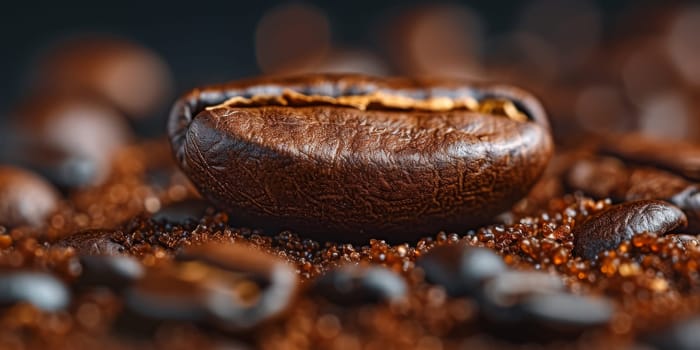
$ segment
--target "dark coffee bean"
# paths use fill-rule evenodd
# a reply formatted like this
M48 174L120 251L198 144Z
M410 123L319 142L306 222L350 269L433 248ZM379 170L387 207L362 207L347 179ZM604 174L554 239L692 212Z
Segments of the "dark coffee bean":
M44 311L57 311L66 308L70 302L70 294L64 283L51 275L45 273L24 271L24 272L15 271L0 274L0 303L6 305L21 302L27 302Z
M696 350L700 348L700 317L697 316L692 318L678 321L673 324L654 333L645 336L643 342L654 347L654 349L661 350Z
M290 304L297 290L297 276L295 271L286 263L280 259L249 246L238 244L209 243L201 246L191 246L182 250L176 257L186 269L206 271L209 276L201 281L209 291L206 302L211 321L215 326L227 330L237 330L250 328L283 312Z
M129 256L89 255L79 257L82 268L82 272L77 282L80 287L106 287L116 291L120 291L142 278L145 273L144 269L137 259Z
M628 186L628 180L629 176L627 167L618 159L606 157L600 157L591 159L582 159L573 164L566 176L566 182L568 187L572 189L581 191L595 198L603 199L608 198L618 199L624 197L624 193Z
M296 230L303 234L328 238L329 232L341 240L374 238L405 239L441 229L455 231L486 222L507 209L526 194L542 173L552 152L552 143L545 115L539 103L526 92L506 87L474 87L452 83L423 83L406 80L386 80L354 75L314 75L287 79L246 81L217 87L197 89L177 101L170 116L169 132L173 149L181 167L205 197L229 212L237 223L277 232L283 229Z
M31 138L37 140L42 140L42 146L54 149L58 153L78 159L85 159L90 161L93 173L91 185L100 184L109 175L112 159L116 152L130 142L132 135L128 124L125 118L111 106L103 102L84 95L58 94L37 96L20 108L17 112L21 129Z
M39 226L43 224L49 214L51 214L58 206L59 196L56 190L42 178L26 170L8 166L0 166L0 224L11 227L24 225Z
M572 233L574 237L574 254L588 259L595 259L600 252L616 248L622 241L631 239L636 234L647 232L661 235L680 227L686 227L687 219L684 213L677 207L667 202L655 200L640 200L616 205L591 216L583 222L575 226Z
M91 229L92 230L83 231L76 233L64 238L56 243L57 246L66 247L71 247L75 249L79 255L85 256L92 255L122 255L125 251L125 247L111 238L118 232L109 230Z
M578 332L594 327L598 327L607 324L611 319L613 312L613 306L611 302L606 299L600 298L585 297L571 294L561 293L555 294L537 294L529 296L520 303L520 308L527 318L551 329L556 329L561 331Z
M435 247L426 254L416 261L416 266L423 269L427 281L444 287L448 295L455 297L474 294L484 280L491 278L505 271L506 265L498 254L487 248L481 248L460 244L454 244Z
M187 271L183 271L178 267L148 268L146 275L134 285L124 291L124 302L126 311L125 318L133 318L133 322L149 324L160 321L172 321L203 322L207 317L208 313L207 302L209 293L205 284L199 281L196 274L190 278Z
M628 134L624 135L617 135L608 138L601 147L601 152L613 155L632 162L651 165L665 169L693 180L700 180L700 146L692 143L666 139L656 139L638 134Z
M346 265L330 271L316 280L312 289L312 293L319 295L334 303L341 305L353 305L384 302L393 302L404 298L407 293L407 285L403 278L391 270L377 266L364 266Z
M0 130L0 164L9 164L33 171L45 178L62 190L67 190L93 184L98 170L95 163L89 158L78 155L73 155L51 146L40 140L26 136L18 135L18 131L14 129L8 130Z
M683 203L683 200L673 200L674 197L689 197L689 194L681 194L696 186L693 183L677 175L666 171L653 168L648 168L632 167L629 176L629 185L626 189L624 200L631 201L643 199L657 199L669 201L677 205Z
M508 271L500 274L491 279L486 281L482 289L479 297L483 313L485 318L492 322L499 323L515 323L523 321L526 315L520 307L523 301L535 295L551 295L561 293L564 289L564 285L559 277L547 273L535 271Z
M48 52L37 68L35 83L36 88L53 91L86 91L103 97L133 118L144 118L159 110L169 96L172 82L167 66L155 53L134 43L111 37L84 37L61 42Z
M181 225L186 223L189 221L198 221L203 217L207 209L212 206L208 201L199 199L189 199L184 201L170 204L162 208L151 217L154 221Z

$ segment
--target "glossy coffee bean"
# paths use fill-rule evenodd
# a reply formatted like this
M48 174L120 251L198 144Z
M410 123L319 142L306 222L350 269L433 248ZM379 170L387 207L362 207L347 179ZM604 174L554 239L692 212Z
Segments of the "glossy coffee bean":
M494 323L514 323L521 322L525 319L526 315L521 308L522 302L535 295L552 295L564 292L564 285L561 279L557 276L542 272L536 271L509 271L500 274L485 282L480 292L479 300L485 318Z
M184 249L175 257L188 269L206 271L208 276L201 281L208 288L207 306L212 323L217 327L227 330L239 330L253 327L282 313L292 302L297 290L297 275L291 266L278 258L263 252L258 249L241 244L208 243L200 246L192 246Z
M116 291L120 291L129 286L143 277L145 273L144 268L137 259L124 255L119 256L109 255L86 255L79 258L82 269L80 276L77 282L80 287L105 287Z
M16 271L0 273L0 304L8 305L20 302L27 302L44 311L58 311L66 308L70 302L70 293L62 281L48 274L39 272L25 271Z
M93 229L75 233L64 238L57 242L56 245L62 247L71 247L75 249L78 254L83 256L98 255L123 255L126 249L123 245L117 242L112 238L119 232L103 229Z
M653 347L653 349L662 350L697 350L700 345L700 316L690 318L678 321L653 333L644 336L642 342Z
M284 262L255 248L239 244L212 243L199 246L186 247L176 256L176 260L172 265L149 269L144 277L124 292L126 312L122 317L123 322L148 328L161 321L181 321L192 322L226 331L241 331L252 328L281 314L290 304L296 292L297 286L296 272Z
M27 136L35 140L42 140L42 146L55 150L54 152L79 159L85 159L89 161L93 174L90 184L101 184L109 174L111 169L111 163L116 152L130 142L132 135L129 125L121 113L105 102L87 95L67 94L47 94L35 96L16 111L18 123Z
M259 79L194 90L176 102L171 112L168 129L173 149L181 167L206 198L229 212L236 223L266 229L273 233L287 228L308 235L345 240L359 240L369 238L405 239L440 230L461 230L488 221L524 196L542 173L552 152L552 143L545 115L539 103L530 95L518 89L501 86L473 86L463 84L375 78L352 75L311 75L278 80Z
M28 171L19 168L8 166L0 166L0 225L12 227L25 225L36 226L40 226L44 224L46 219L57 207L59 199L59 194L55 188L40 177Z
M35 79L36 88L52 91L79 91L94 94L104 98L131 117L136 118L144 118L159 110L170 94L172 79L165 63L153 52L134 43L125 40L109 37L84 37L63 41L51 49L40 62Z
M506 266L501 257L493 251L487 248L472 247L464 244L453 244L435 247L416 261L416 266L422 269L428 282L444 287L448 295L455 297L475 294L484 281L506 271Z
M86 186L95 182L95 178L98 174L97 164L88 157L69 153L48 144L41 139L21 134L17 129L7 127L0 130L0 164L7 164L27 169L38 174L62 190L68 190Z
M520 303L520 307L526 318L548 328L571 332L579 332L588 329L602 326L610 322L614 310L612 304L609 300L601 298L586 297L565 293L558 293L556 294L537 294L528 297Z
M390 302L398 301L406 296L408 288L403 278L394 272L386 268L377 266L365 266L345 265L330 271L315 280L311 292L339 305L355 305L371 303Z
M574 227L572 233L574 237L574 246L573 253L586 259L595 259L600 252L616 248L622 241L631 239L636 234L647 232L661 235L680 227L685 227L687 223L686 215L677 207L667 202L655 200L640 200L616 205L593 215Z

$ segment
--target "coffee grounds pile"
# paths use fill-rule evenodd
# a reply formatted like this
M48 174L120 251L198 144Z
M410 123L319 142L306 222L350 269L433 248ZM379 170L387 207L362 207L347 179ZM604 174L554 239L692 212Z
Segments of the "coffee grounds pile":
M325 348L332 349L423 349L520 348L527 343L529 348L684 348L700 329L694 317L700 313L700 239L687 233L642 232L589 260L574 256L574 229L588 218L613 206L611 199L594 199L566 187L562 171L549 171L532 192L511 211L499 217L502 222L460 234L441 231L409 243L372 240L363 244L332 243L303 239L303 232L266 233L229 223L227 214L204 202L172 162L166 140L145 142L124 148L116 158L109 181L99 186L75 191L60 204L58 210L47 219L46 228L0 228L0 299L5 306L0 314L0 349L95 349L151 348L166 349L246 349L250 348L283 349ZM173 304L185 310L177 314L150 315L158 321L144 323L129 310L130 285L183 263L176 258L184 249L208 244L244 243L290 264L298 278L298 289L283 311L242 328L213 326L181 301ZM445 245L456 253L437 257L437 265L469 279L472 272L459 270L460 254L485 246L505 263L488 279L479 280L469 291L452 293L451 286L429 283L431 269L416 267L433 258L429 252ZM147 273L124 279L124 270L105 268L99 284L84 283L89 266L83 256L133 256ZM342 293L341 283L319 281L332 273L353 275L352 293ZM53 289L67 290L67 301L56 300L37 305L37 295ZM553 163L553 169L580 157L577 152L561 153ZM168 305L170 295L191 293L175 286L155 298ZM564 313L537 303L533 296L543 296ZM21 275L28 278L8 289L7 280ZM349 263L360 268L352 273L341 269ZM186 298L196 305L201 295L194 293ZM381 271L392 278L374 276L370 271ZM55 276L54 285L40 279ZM562 287L547 287L552 279ZM538 286L525 282L544 279ZM506 298L505 304L493 303Z

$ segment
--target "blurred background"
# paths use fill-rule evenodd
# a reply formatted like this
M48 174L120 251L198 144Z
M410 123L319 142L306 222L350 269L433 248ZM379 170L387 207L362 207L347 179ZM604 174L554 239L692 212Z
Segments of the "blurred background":
M0 120L4 125L29 124L29 130L69 128L47 122L56 111L46 111L47 105L81 105L83 114L119 114L129 116L127 126L115 122L105 127L105 137L119 144L119 133L152 136L162 134L168 108L176 96L196 86L264 74L289 74L313 71L349 71L378 75L441 76L514 83L533 91L542 98L549 111L559 143L565 143L594 132L638 130L654 136L693 139L700 135L700 39L700 4L687 1L644 1L564 0L440 2L363 0L338 2L324 1L303 2L241 1L214 2L198 1L159 5L147 1L14 3L3 8L0 34L3 50L0 60ZM61 137L44 133L41 138Z

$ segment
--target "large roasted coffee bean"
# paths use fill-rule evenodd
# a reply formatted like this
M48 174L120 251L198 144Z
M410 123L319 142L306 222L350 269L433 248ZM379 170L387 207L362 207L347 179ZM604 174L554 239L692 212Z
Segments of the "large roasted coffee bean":
M362 266L346 265L330 271L316 280L312 288L312 292L340 305L353 305L384 302L394 302L406 296L408 288L403 278L387 268L375 266L370 267Z
M506 270L506 266L501 257L493 251L487 248L472 247L464 244L453 244L435 247L416 261L416 266L422 269L428 282L443 286L450 297L455 296L475 295L482 282L499 274Z
M0 225L11 226L9 227L23 225L38 226L42 225L49 214L57 208L59 199L59 195L54 187L38 176L28 171L10 166L0 166Z
M634 235L646 232L660 234L664 234L677 228L687 226L687 216L677 207L665 201L653 200L639 200L613 206L590 217L583 222L575 226L572 233L574 237L574 254L589 259L595 259L600 252L616 248L622 241L631 239Z
M293 229L302 234L346 240L372 238L404 239L439 230L461 230L487 221L508 208L527 193L543 171L552 153L552 141L543 109L534 97L518 89L502 86L487 86L336 75L313 75L279 80L253 80L194 90L177 101L170 115L169 132L173 149L181 167L205 197L230 212L239 223L272 230Z

